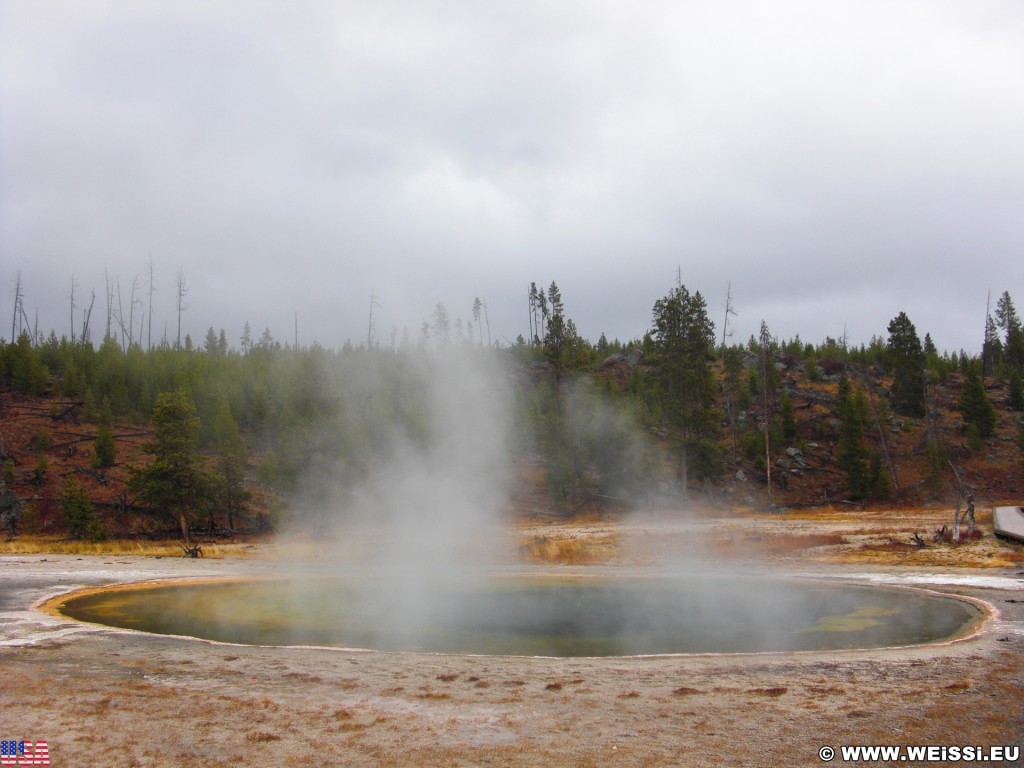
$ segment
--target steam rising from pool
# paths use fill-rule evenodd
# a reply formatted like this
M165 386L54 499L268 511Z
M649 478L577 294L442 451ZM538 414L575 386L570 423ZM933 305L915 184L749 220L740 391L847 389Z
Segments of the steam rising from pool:
M368 467L354 483L350 472L316 472L303 484L322 524L315 531L316 557L285 565L281 580L270 584L168 589L129 607L129 593L77 604L96 621L240 642L341 645L380 649L542 655L601 655L872 646L924 642L953 634L969 620L961 603L951 613L921 599L868 597L851 587L801 587L779 580L720 578L723 564L710 565L692 548L655 579L619 579L556 584L494 578L496 563L514 563L513 549L502 519L511 492L510 459L515 429L511 421L510 371L499 356L451 347L432 354L408 355L415 379L414 425L373 439L386 446L379 465ZM372 395L372 375L363 382L345 382ZM605 420L621 433L623 424L593 417L590 430Z
M313 562L294 565L294 576L308 579L346 572L359 563L359 588L347 597L362 614L375 616L376 644L387 644L390 638L415 634L435 615L450 608L450 596L458 586L475 583L496 561L508 561L510 554L501 518L509 497L509 463L511 438L509 372L497 357L485 351L449 347L430 353L410 353L408 360L415 383L416 403L422 429L392 432L375 438L385 442L387 459L369 469L356 485L318 489L316 499L334 499L318 541L327 551ZM374 388L374 381L350 382L353 386ZM293 595L295 600L310 599L301 588Z

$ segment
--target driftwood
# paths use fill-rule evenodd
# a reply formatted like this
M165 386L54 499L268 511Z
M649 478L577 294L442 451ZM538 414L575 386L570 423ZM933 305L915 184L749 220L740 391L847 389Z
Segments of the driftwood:
M844 504L858 507L862 509L866 508L866 503L862 502L842 499L837 499L832 503Z
M916 530L912 535L911 542L919 548L924 548L927 546L924 540Z
M188 546L182 545L183 552L183 557L190 557L194 559L203 556L201 545Z
M51 419L54 421L62 421L69 417L72 422L77 425L79 422L79 412L83 404L80 402L73 402L67 405L60 411L55 413L51 413Z
M74 446L80 443L87 442L93 442L97 439L95 435L87 435L83 436L79 435L75 439L66 441L53 445L50 449L55 451L67 447ZM133 432L131 433L122 433L113 435L115 440L122 439L140 437L147 437L152 434L148 432Z
M84 467L74 467L75 471L91 478L100 484L106 486L108 478L104 473Z
M95 441L95 436L80 436L75 439L61 442L53 445L50 450L55 451L66 448L76 447L78 443L87 442L91 442Z

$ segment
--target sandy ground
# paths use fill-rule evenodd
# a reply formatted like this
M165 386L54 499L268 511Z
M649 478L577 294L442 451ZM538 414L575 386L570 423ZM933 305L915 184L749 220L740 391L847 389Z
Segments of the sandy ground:
M34 607L45 599L83 586L155 579L274 574L281 566L272 558L204 560L112 556L0 555L0 738L48 741L54 766L781 766L822 765L818 748L848 745L1021 745L1024 737L1024 580L1020 566L955 567L938 562L874 563L870 557L843 563L834 551L779 555L786 570L854 580L927 585L933 590L980 599L992 607L992 615L973 637L948 644L906 649L797 654L617 659L553 659L456 656L234 646L97 628L49 616ZM663 557L677 532L656 521L639 521L629 546L615 527L599 526L572 535L614 538L618 568ZM772 526L753 521L709 523L723 540L748 544Z

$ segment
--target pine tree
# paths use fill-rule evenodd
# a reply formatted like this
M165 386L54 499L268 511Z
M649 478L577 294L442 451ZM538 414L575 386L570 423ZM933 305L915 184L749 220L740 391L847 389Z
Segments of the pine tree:
M995 319L998 326L1004 332L1003 355L1005 362L1011 369L1018 370L1024 368L1024 329L1009 292L1004 292L997 301L995 313Z
M552 378L538 386L536 409L534 413L536 435L546 466L546 480L556 501L568 503L571 510L576 508L579 493L587 486L586 469L588 458L588 447L574 413L586 397L562 385L577 373L585 361L585 342L579 335L573 321L565 316L564 303L557 285L553 280L546 295L538 290L531 300L540 310L540 317L535 328L545 328L540 339L542 355L552 369Z
M919 418L924 417L926 412L924 381L924 353L916 329L905 313L901 312L888 326L889 336L887 348L894 376L891 394L893 410L899 414Z
M964 376L964 385L959 401L959 406L965 427L969 430L974 429L979 439L986 439L993 434L996 424L996 412L987 395L981 378L975 366L971 365L967 369Z
M995 320L990 314L986 319L985 336L982 351L982 361L983 375L993 373L1003 360L1003 345L999 337Z
M1022 378L1021 373L1018 369L1013 369L1010 374L1009 381L1008 404L1011 410L1016 411L1020 411L1024 410L1024 387L1022 387Z
M115 441L112 429L112 417L108 401L105 400L101 409L98 429L94 447L94 453L92 463L95 468L103 468L113 466L116 460L116 454Z
M243 331L240 342L241 351L243 355L248 353L252 350L253 346L251 327L247 320L244 324Z
M849 492L852 499L861 499L868 495L870 480L867 450L864 439L865 414L867 409L866 395L860 386L854 392L844 371L840 380L837 398L837 407L840 419L840 431L837 452L838 465L846 472Z
M204 343L204 351L211 356L219 354L218 337L213 327L212 326L208 328Z
M97 516L94 506L73 474L69 474L62 487L60 502L63 517L70 536L77 539L101 540L107 537L107 531Z
M583 361L582 347L585 342L580 337L573 321L565 317L564 306L560 292L554 280L548 290L548 302L550 309L546 332L543 339L543 348L545 359L553 368L556 385L580 367Z
M714 408L717 384L711 365L715 342L714 327L707 314L706 304L700 292L692 294L682 284L654 304L652 332L657 362L657 382L663 404L663 411L679 440L679 462L684 490L687 484L690 465L701 476L712 479L721 473L721 461L716 445L718 418Z
M144 446L144 450L155 457L149 466L133 469L129 477L129 488L139 493L139 499L161 511L178 517L184 541L188 544L190 520L202 492L208 488L208 479L202 467L198 451L200 422L195 406L183 390L158 394L152 417L156 440Z
M245 487L245 479L247 460L247 452L240 436L237 424L226 401L222 401L217 416L215 429L218 446L217 459L217 474L213 479L213 483L218 505L226 513L228 530L234 530L235 517L247 511L253 494Z
M1020 461L1021 469L1024 470L1024 422L1021 422L1018 428L1018 432L1016 441L1020 456Z
M869 481L870 494L873 499L887 499L891 497L893 489L892 479L885 468L881 454L877 451L873 451L870 458Z
M742 354L737 347L729 347L723 353L723 390L730 427L732 448L733 464L737 462L737 411L743 409L741 380L743 372Z
M926 357L938 354L938 351L929 333L926 332L923 346L923 350Z

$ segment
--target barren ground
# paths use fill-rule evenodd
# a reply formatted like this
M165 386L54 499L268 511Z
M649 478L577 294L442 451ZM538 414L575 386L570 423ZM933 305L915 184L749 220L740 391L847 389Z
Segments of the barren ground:
M921 582L938 591L981 599L995 610L976 635L953 643L908 649L796 654L599 659L556 659L456 656L234 646L97 628L52 617L32 608L42 600L81 586L143 580L274 573L288 548L265 546L254 556L198 560L134 555L0 554L0 673L4 694L0 730L3 739L48 740L54 766L308 766L554 766L767 766L820 765L819 747L863 744L1020 745L1024 736L1024 602L1021 547L993 540L981 509L978 525L987 535L955 548L931 543L930 536L952 513L937 509L870 513L831 510L785 515L705 515L685 523L668 515L572 526L520 525L516 531L519 550L529 560L562 570L623 569L661 564L700 550L739 570L752 560L803 573L899 583ZM916 530L930 543L925 549L905 546Z

